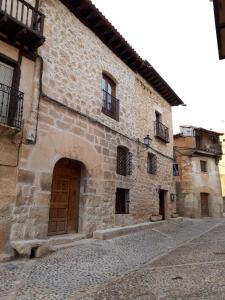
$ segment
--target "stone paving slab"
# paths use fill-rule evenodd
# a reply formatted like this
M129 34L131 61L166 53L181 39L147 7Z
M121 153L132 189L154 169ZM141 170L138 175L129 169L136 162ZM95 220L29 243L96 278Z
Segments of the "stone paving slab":
M199 265L191 265L191 257L187 260L183 253L191 251L196 263L200 262L204 263L202 268L206 268L208 260L216 264L219 260L223 261L223 254L211 255L211 251L221 251L225 245L222 240L217 248L206 239L199 243L197 241L208 234L210 239L211 231L219 232L220 239L224 220L192 220L186 219L181 223L172 223L160 225L157 229L150 229L109 240L100 241L92 240L78 244L74 247L58 251L48 256L38 259L18 261L0 264L0 297L9 297L14 294L16 300L74 299L169 299L169 289L173 298L176 292L172 289L177 289L181 283L179 276L186 279L181 281L189 295L188 284L196 284L199 274L194 277ZM178 267L171 267L171 262L176 265L175 260L185 265L181 274L176 272ZM165 282L162 294L158 294L158 289L162 289L158 282ZM209 252L205 251L201 259L201 251L210 246ZM217 296L221 288L223 292L223 284L215 291ZM204 272L209 273L209 269L202 271L205 277ZM214 274L219 275L214 267ZM212 277L206 277L206 282ZM190 272L193 268L193 277ZM170 279L177 276L179 279ZM203 280L202 287L205 281Z

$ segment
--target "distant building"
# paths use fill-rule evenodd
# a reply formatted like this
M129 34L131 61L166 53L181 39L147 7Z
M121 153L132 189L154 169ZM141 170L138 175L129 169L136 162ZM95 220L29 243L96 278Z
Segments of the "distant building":
M220 59L224 59L225 57L225 0L213 0L214 8L215 21L217 37L218 47L219 57Z
M181 126L181 133L174 135L174 157L175 161L174 168L174 172L176 185L177 201L177 212L183 216L192 217L202 217L206 216L213 217L221 217L223 213L223 204L219 171L218 163L221 157L222 151L221 144L219 139L221 134L216 132L207 130L202 128L198 128L191 126Z
M225 133L224 135L220 137L220 140L222 144L222 152L223 152L221 160L219 163L219 168L221 183L222 191L222 195L225 200Z

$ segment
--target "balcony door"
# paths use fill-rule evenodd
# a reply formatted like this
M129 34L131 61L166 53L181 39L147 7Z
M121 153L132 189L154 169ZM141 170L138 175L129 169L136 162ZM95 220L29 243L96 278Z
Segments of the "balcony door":
M11 94L11 89L13 82L14 71L14 67L0 61L0 122L5 124L9 124L10 122L10 116L9 118L12 103L11 102L12 92Z

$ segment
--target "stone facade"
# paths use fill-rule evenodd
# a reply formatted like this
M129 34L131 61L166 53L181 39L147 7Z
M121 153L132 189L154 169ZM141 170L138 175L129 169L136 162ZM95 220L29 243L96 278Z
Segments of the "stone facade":
M225 151L224 153L225 145L225 135L224 135L220 137L220 140L222 144L222 150L223 152L222 157L219 163L219 169L221 182L222 192L222 196L225 197Z
M202 195L207 195L208 209L208 216L213 217L221 217L223 214L223 205L220 180L218 163L220 156L220 152L215 151L211 148L212 140L211 136L215 136L219 144L219 134L202 129L192 127L188 127L188 132L183 126L182 133L174 136L174 149L176 162L178 165L179 176L175 176L177 199L177 209L178 213L184 216L197 218L204 216ZM201 134L203 143L196 142L196 137L200 136ZM201 168L201 161L205 162L206 168L203 172ZM204 133L199 134L200 131Z
M134 72L118 57L90 30L83 24L58 0L40 1L40 9L45 15L44 35L46 40L43 46L39 48L37 58L32 60L22 55L19 90L24 92L23 127L20 133L1 124L0 146L1 150L0 167L0 253L12 254L10 241L37 239L46 239L48 234L49 209L51 196L51 189L54 166L62 157L82 162L79 210L79 232L92 236L93 230L148 221L151 215L159 215L159 190L165 190L165 216L169 217L176 212L176 203L170 200L170 195L175 193L172 174L173 150L171 106L139 75ZM109 74L116 84L116 96L120 101L120 118L118 122L102 113L102 99L101 82L103 73ZM117 159L117 148L120 145L127 147L132 154L132 175L126 176L118 175L116 171ZM130 214L115 214L115 193L117 188L130 189ZM166 143L154 137L155 110L162 115L162 122L169 128L170 142ZM0 53L18 62L20 54L17 48L0 40ZM157 155L157 175L147 173L147 152ZM148 133L152 139L151 148L147 149L141 141Z

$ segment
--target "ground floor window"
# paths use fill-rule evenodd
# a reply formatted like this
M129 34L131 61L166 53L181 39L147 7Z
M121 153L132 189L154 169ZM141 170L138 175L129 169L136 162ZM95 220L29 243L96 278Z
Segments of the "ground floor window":
M127 189L117 188L116 195L116 202L115 213L118 214L129 214L129 190Z

